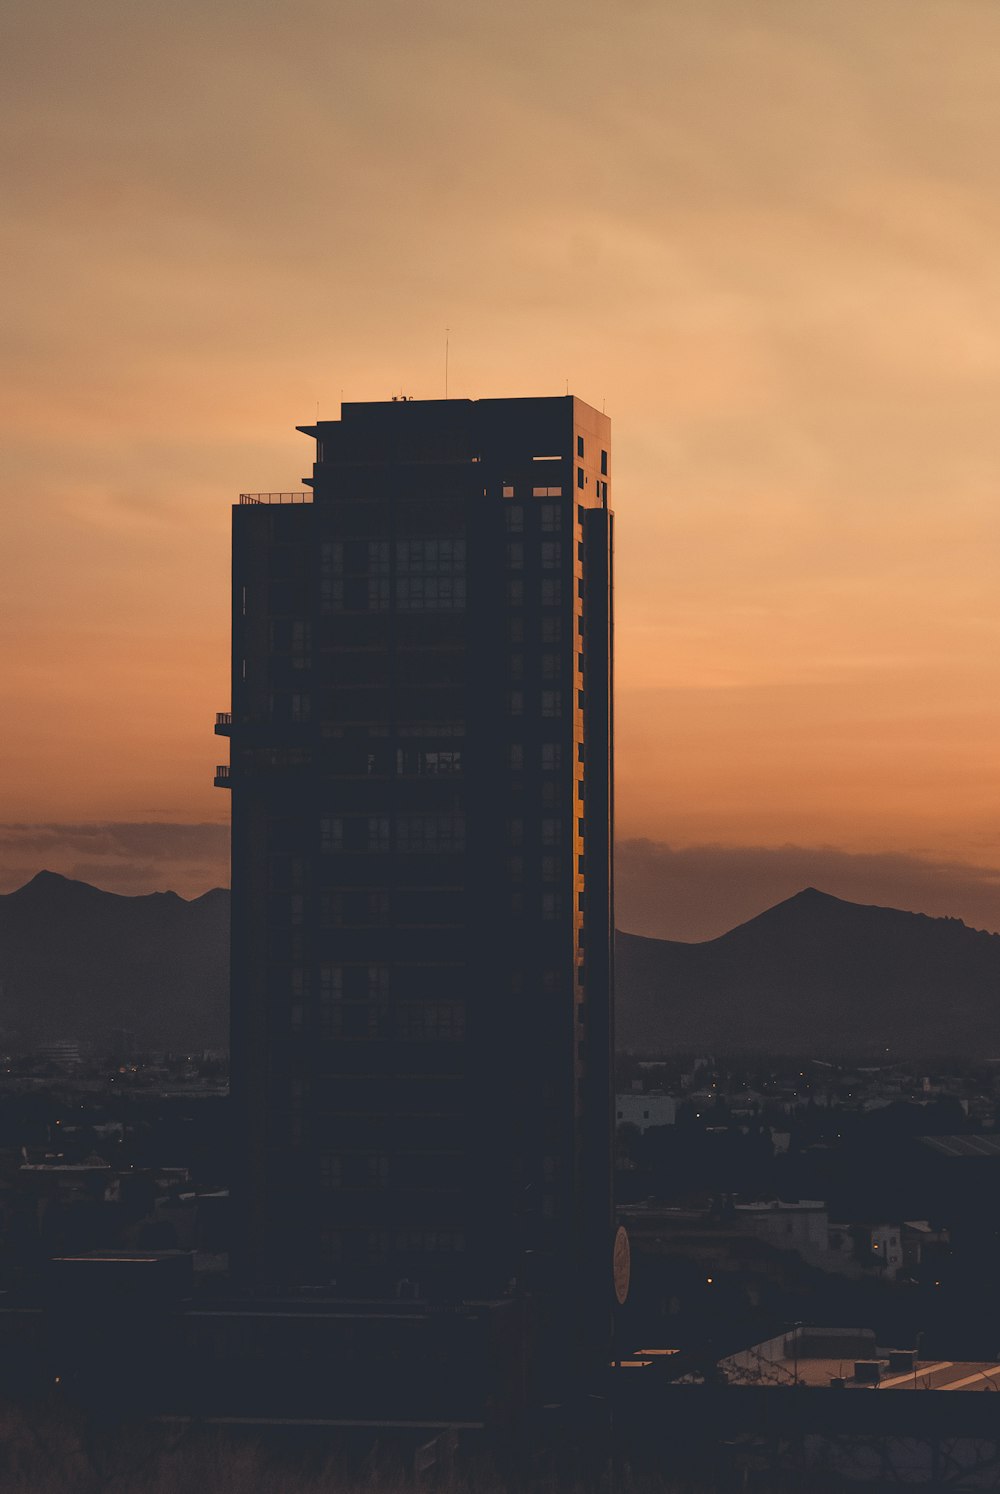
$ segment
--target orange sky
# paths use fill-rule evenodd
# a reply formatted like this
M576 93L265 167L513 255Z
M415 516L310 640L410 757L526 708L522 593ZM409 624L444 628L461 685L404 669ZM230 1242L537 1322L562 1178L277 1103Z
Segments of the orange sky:
M642 930L702 938L793 890L805 867L827 890L1000 925L1000 707L996 565L1000 476L1000 8L991 0L507 0L282 0L172 0L172 4L7 0L1 52L5 290L0 686L0 887L45 863L127 891L171 885L188 894L224 877L220 832L229 804L212 786L214 711L227 705L228 505L239 490L298 487L311 451L293 427L348 400L442 394L444 326L450 326L453 395L578 394L613 417L618 521L619 835L654 842L657 898L641 901L624 875L620 922Z

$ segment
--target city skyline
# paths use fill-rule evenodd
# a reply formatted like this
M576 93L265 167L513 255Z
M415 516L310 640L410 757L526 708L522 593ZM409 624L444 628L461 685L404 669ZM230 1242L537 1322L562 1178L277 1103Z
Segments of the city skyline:
M771 2L747 11L732 0L608 14L594 5L508 11L502 28L487 7L285 6L280 26L262 5L132 12L120 6L11 8L4 114L18 153L6 169L14 272L2 566L5 598L0 886L8 890L46 864L124 892L169 886L188 896L223 879L225 832L206 724L224 699L228 507L239 488L297 487L304 450L290 426L353 400L442 395L446 330L452 396L578 393L615 419L619 497L631 516L618 550L618 799L621 926L680 938L714 934L804 885L997 927L997 691L994 491L1000 463L992 422L998 384L996 162L1000 16L977 4Z

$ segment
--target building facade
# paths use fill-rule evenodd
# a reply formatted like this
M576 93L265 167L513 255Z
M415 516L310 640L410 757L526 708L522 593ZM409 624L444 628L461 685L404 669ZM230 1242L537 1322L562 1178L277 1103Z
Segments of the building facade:
M340 419L299 428L316 442L306 493L243 495L234 510L232 707L215 728L231 738L231 760L216 776L232 793L232 1089L236 1123L237 1272L257 1291L315 1284L357 1297L415 1293L434 1299L525 1293L539 1303L551 1335L602 1354L610 1301L613 1010L612 535L609 419L572 396L565 398L344 404Z

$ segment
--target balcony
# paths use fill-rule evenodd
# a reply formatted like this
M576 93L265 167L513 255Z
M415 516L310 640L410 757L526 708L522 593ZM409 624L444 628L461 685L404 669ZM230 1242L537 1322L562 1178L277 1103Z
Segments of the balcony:
M215 770L214 786L228 789L232 787L231 771L230 764L223 764L217 766Z
M232 722L232 712L216 712L214 731L216 735L225 736L229 736L231 732Z
M299 492L239 493L239 506L256 505L265 505L308 504L313 502L313 495L311 491L297 491Z

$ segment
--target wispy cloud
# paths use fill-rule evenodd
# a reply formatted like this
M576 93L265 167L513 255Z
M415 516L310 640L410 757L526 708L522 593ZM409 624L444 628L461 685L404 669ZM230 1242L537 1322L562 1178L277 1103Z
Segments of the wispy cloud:
M186 897L198 896L212 887L229 884L229 833L226 825L204 824L106 822L89 824L0 824L0 891L10 891L23 884L43 868L120 893L136 895L170 889Z
M906 853L853 853L831 846L755 846L699 845L680 848L649 840L637 839L619 843L616 858L617 924L621 929L650 936L692 941L714 938L809 885L848 901L889 906L931 915L959 917L972 926L1000 932L1000 868L986 868L960 862L933 860Z

